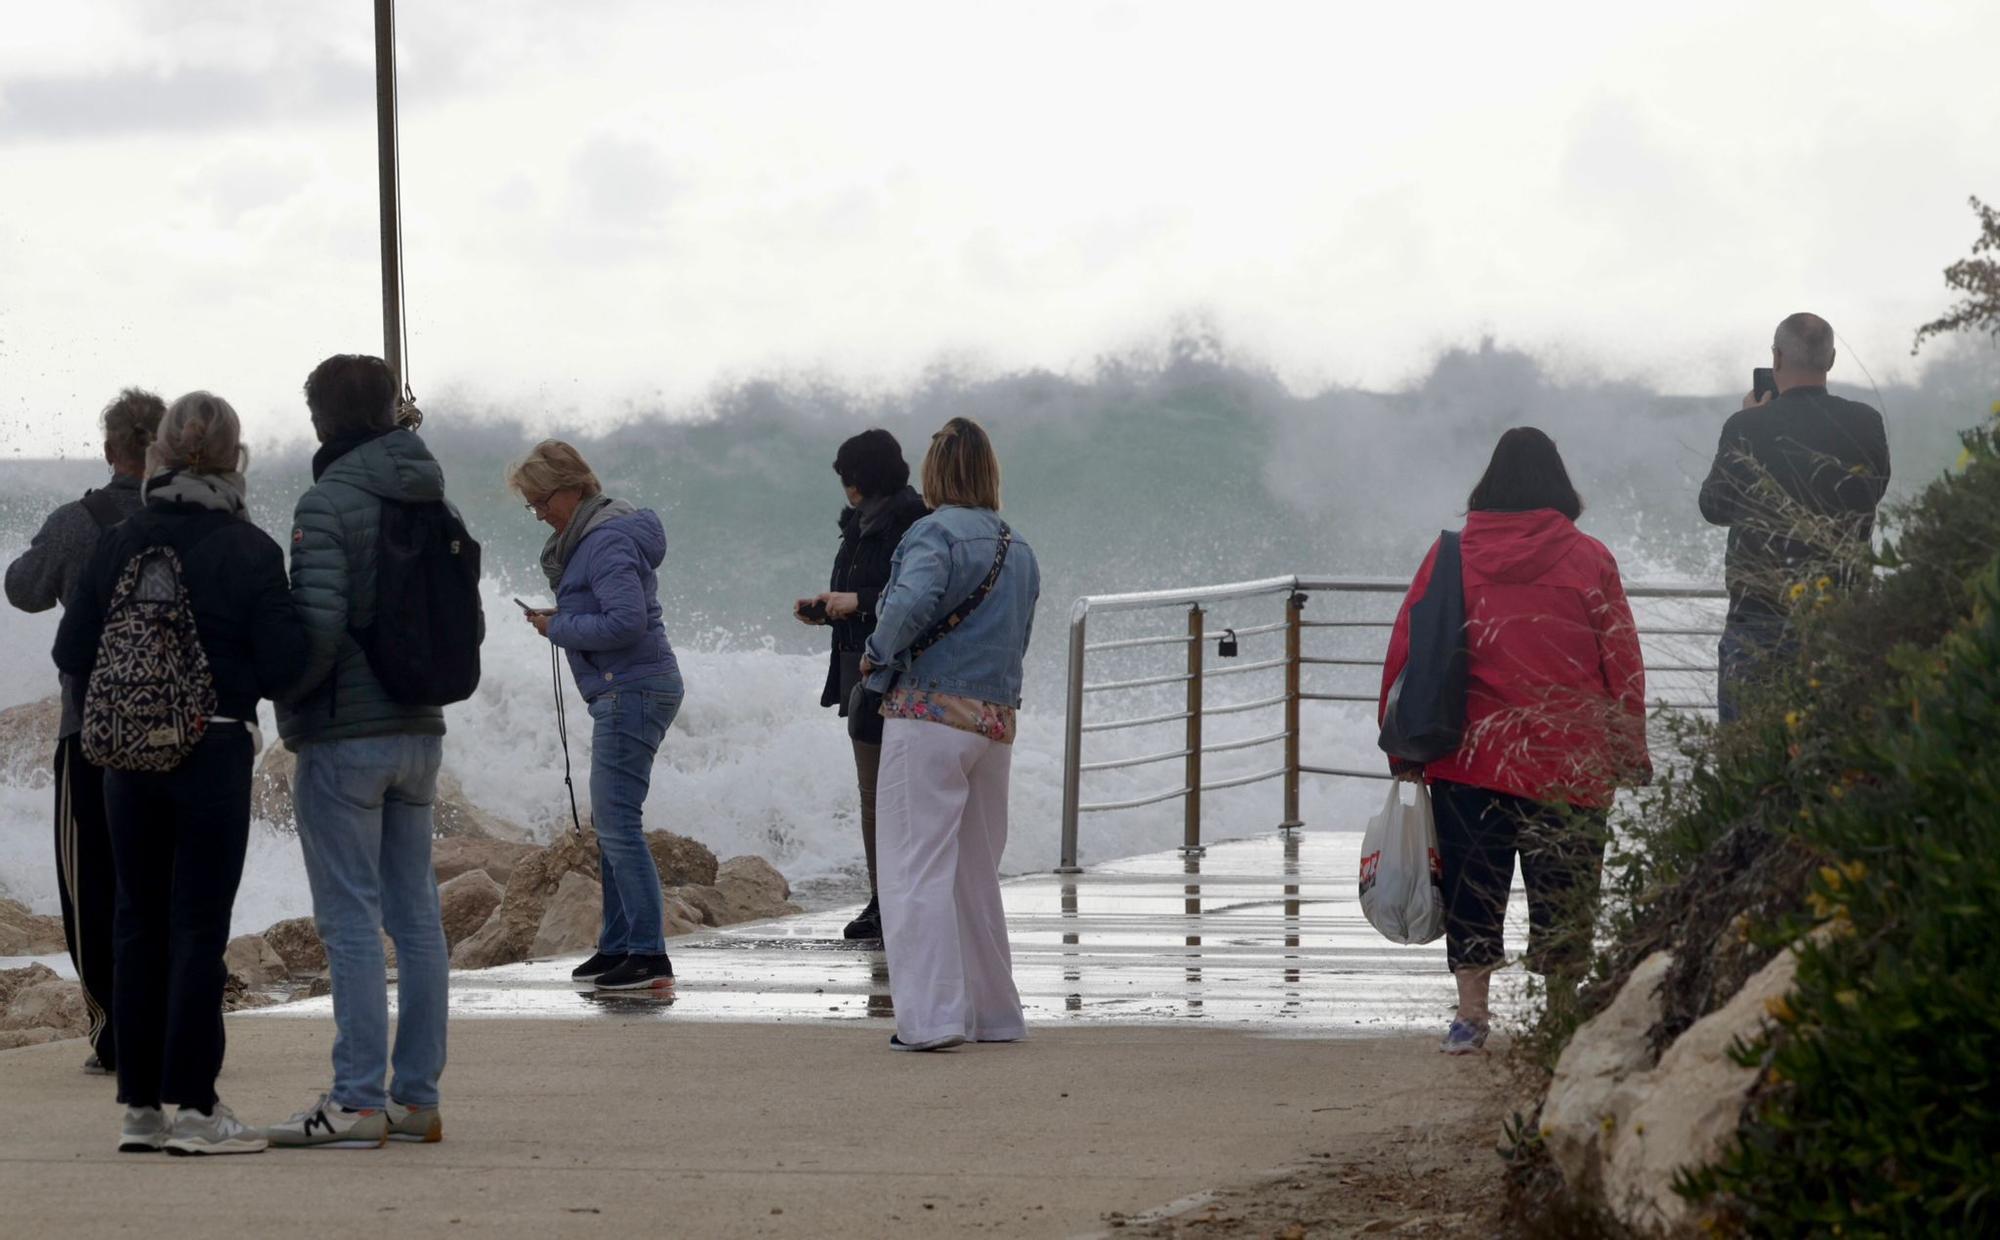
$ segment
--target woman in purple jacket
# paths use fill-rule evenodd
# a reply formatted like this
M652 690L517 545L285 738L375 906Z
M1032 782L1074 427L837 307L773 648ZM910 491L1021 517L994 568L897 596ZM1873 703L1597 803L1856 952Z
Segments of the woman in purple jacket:
M683 681L664 631L656 575L667 545L658 514L604 495L597 477L572 445L547 439L510 470L507 480L537 519L553 527L540 561L557 598L555 610L529 612L527 621L566 653L573 676L594 722L590 789L593 821L599 840L603 907L599 950L571 975L604 991L649 989L669 985L674 974L664 946L664 902L659 874L644 836L643 809L656 752L683 701Z

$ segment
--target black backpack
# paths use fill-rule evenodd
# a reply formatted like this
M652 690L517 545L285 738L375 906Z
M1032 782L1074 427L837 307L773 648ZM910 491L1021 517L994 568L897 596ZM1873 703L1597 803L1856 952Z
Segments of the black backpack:
M87 759L98 766L118 771L162 773L176 769L200 741L218 704L211 668L200 640L177 553L168 545L142 548L125 563L111 593L83 703L81 742Z
M1426 593L1410 608L1408 661L1389 690L1378 745L1389 756L1420 765L1436 761L1459 749L1466 725L1466 647L1463 585L1459 534L1447 530L1441 533Z
M377 588L374 622L353 632L375 675L392 698L404 705L441 706L465 700L476 690L480 677L479 645L483 631L479 586L481 549L455 513L442 501L406 502L383 498L376 547Z

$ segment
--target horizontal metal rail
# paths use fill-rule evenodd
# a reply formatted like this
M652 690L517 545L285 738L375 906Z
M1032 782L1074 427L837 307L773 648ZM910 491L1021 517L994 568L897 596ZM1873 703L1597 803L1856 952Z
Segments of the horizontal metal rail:
M1305 630L1389 631L1393 618L1305 619L1301 611L1312 594L1381 595L1400 603L1409 588L1406 580L1386 578L1285 576L1199 587L1081 597L1071 609L1060 870L1075 871L1078 854L1078 823L1080 814L1135 809L1179 799L1184 803L1183 850L1199 852L1201 793L1285 779L1285 828L1298 827L1298 780L1303 774L1331 778L1387 779L1387 771L1313 765L1300 760L1299 707L1304 702L1376 705L1378 693L1305 691L1299 680L1308 667L1380 668L1382 659L1303 653L1300 641ZM1180 788L1121 800L1084 803L1080 796L1082 773L1153 765L1183 759L1188 770ZM1086 684L1084 677L1088 654L1163 647L1188 649L1187 671ZM1081 760L1082 735L1172 724L1185 724L1189 738L1178 748L1086 763ZM1122 719L1084 723L1084 700L1092 694L1185 685L1188 699L1183 709ZM1188 612L1188 633L1144 635L1092 643L1086 636L1092 614L1177 609ZM1285 693L1211 707L1204 705L1202 687L1208 679L1277 670L1286 672ZM1280 743L1285 743L1285 764L1269 770L1211 780L1202 777L1202 756ZM1207 715L1244 714L1283 707L1287 721L1281 730L1238 739L1201 743L1201 721ZM1214 633L1201 624L1203 610L1218 605L1274 597L1287 599L1285 618ZM1205 644L1217 638L1247 639L1285 631L1287 652L1281 657L1213 666L1202 657ZM1627 598L1713 604L1726 599L1726 592L1695 583L1647 583L1626 587ZM1677 616L1678 623L1640 628L1640 639L1719 637L1722 630ZM1647 666L1646 671L1666 675L1712 674L1713 666L1687 662L1679 649L1662 651L1677 660ZM1654 708L1681 711L1715 709L1712 701L1661 698L1652 702Z

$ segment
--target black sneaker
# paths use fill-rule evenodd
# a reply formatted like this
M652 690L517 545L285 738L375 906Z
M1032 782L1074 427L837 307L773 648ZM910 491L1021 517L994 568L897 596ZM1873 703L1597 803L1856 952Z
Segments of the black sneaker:
M882 932L879 898L872 899L859 915L845 926L842 936L847 940L881 940Z
M594 985L600 990L631 990L664 987L672 982L674 975L669 957L665 953L656 955L631 955L624 958L614 967L597 978Z
M623 954L611 954L600 952L595 954L576 968L571 975L573 982L593 982L625 961L628 957Z

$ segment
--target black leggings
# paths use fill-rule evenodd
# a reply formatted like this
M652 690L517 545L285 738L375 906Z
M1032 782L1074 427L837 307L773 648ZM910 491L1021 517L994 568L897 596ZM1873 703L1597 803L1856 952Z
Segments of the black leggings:
M1530 970L1543 975L1579 970L1589 957L1605 840L1606 812L1546 804L1467 785L1438 780L1430 785L1441 858L1446 911L1447 958L1450 969L1489 968L1504 963L1503 928L1517 851L1520 856L1529 904L1530 936L1527 963Z

